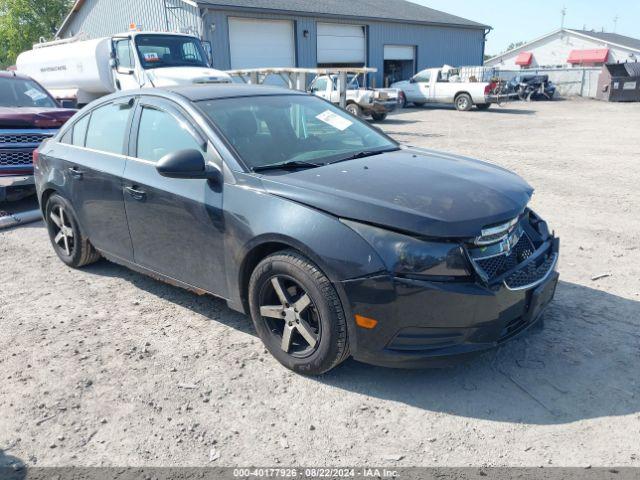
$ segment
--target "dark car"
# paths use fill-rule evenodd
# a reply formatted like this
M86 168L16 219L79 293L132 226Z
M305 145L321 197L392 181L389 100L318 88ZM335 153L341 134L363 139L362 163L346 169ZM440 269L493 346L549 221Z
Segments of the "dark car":
M0 72L0 201L15 200L34 193L32 157L33 152L43 140L52 137L65 122L75 114L76 110L62 109L59 105L43 87L29 77L19 75L14 72Z
M495 347L534 325L555 293L559 243L543 220L527 207L533 190L521 177L493 165L448 154L402 146L364 122L317 97L278 88L232 85L188 87L115 94L88 105L54 139L41 146L35 163L38 195L55 252L68 266L81 267L102 257L177 285L225 299L231 308L251 314L257 331L271 353L287 367L310 375L326 372L350 356L372 364L413 367L434 365Z

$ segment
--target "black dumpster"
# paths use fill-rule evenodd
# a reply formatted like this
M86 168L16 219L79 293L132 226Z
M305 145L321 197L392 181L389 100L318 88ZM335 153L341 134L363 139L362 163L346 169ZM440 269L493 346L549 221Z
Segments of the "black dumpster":
M631 63L605 64L600 75L598 85L597 98L612 102L627 102L640 101L640 63L634 62Z

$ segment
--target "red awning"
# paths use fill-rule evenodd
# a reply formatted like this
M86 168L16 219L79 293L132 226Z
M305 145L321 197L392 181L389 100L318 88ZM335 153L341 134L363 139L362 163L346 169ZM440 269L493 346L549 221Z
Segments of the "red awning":
M606 63L609 55L609 49L591 49L587 50L572 50L570 54L568 59L568 63L575 64L583 64Z
M516 59L515 64L521 66L530 66L532 62L533 58L533 53L529 52L521 52Z

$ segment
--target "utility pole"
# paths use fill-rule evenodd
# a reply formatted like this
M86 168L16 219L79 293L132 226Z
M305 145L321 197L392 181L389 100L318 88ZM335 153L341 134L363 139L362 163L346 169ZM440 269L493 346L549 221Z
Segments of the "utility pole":
M616 15L613 20L614 25L613 32L613 33L617 33L617 24L620 16Z
M567 14L567 9L564 5L561 11L561 29L564 29L565 22L565 18Z

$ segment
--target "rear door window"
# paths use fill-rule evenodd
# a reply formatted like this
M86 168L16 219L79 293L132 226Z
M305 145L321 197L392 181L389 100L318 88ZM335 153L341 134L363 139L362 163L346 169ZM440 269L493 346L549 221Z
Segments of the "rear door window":
M195 138L186 122L182 119L177 118L168 112L147 106L142 110L138 132L137 147L137 158L149 161L156 162L169 153L190 149L202 150L200 142Z
M129 104L110 104L99 108L92 112L86 135L86 147L107 153L120 154L124 154L125 136L128 131L129 117L131 112L131 108Z

